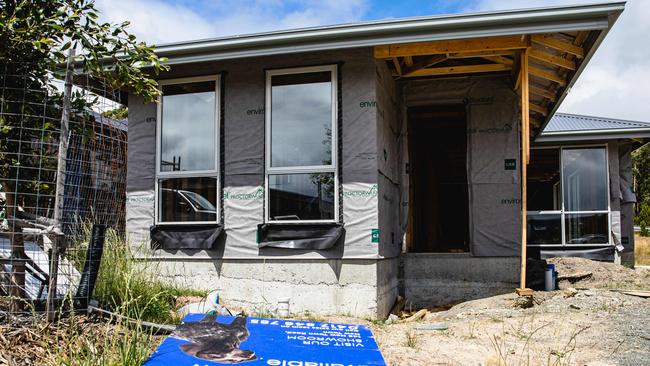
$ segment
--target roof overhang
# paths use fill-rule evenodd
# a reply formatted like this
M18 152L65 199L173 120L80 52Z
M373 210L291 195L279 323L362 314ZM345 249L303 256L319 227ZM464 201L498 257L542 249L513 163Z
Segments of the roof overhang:
M499 36L591 30L607 30L613 22L612 17L617 17L624 8L625 2L614 2L597 4L466 14L398 19L319 27L183 42L164 44L155 47L155 52L160 56L168 58L168 64L176 64L293 53L374 46L389 44Z

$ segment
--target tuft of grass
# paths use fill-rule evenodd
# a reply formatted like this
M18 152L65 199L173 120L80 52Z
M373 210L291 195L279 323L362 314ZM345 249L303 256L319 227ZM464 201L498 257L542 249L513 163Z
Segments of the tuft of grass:
M414 330L409 330L405 332L406 340L405 345L411 348L417 348L418 344L419 344L419 340Z
M638 265L650 265L650 237L635 236L635 263Z
M182 296L194 296L203 297L207 295L205 291L178 287L164 282L158 277L157 262L144 260L136 260L131 256L129 244L112 229L108 229L106 233L103 253L98 276L92 297L97 300L102 307L134 319L162 323L177 323L181 320L174 315L176 298ZM88 225L77 235L75 252L78 257L69 259L80 269L83 265L83 259L90 236L90 226Z

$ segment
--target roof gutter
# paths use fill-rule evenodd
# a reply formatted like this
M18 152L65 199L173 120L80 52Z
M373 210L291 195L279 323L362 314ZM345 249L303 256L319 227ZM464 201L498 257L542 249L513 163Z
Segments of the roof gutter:
M157 55L169 58L168 64L176 64L302 52L376 46L384 44L456 39L508 35L587 30L607 30L611 24L610 18L614 14L618 15L624 8L625 2L599 4L483 13L411 18L370 22L284 31L160 45L154 48Z
M626 138L650 138L650 127L641 127L637 128L629 128L617 130L607 129L576 131L567 131L545 132L534 140L535 143L555 142L574 141L581 141L606 140Z

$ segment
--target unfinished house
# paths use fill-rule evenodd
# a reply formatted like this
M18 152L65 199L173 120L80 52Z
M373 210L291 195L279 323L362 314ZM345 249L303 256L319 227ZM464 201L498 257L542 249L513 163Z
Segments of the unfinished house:
M519 283L528 241L530 256L548 255L548 251L607 249L613 255L630 250L630 215L620 215L625 203L621 187L629 188L629 137L609 135L607 140L541 133L623 9L623 2L593 5L378 21L167 44L156 47L156 53L167 58L172 70L160 75L161 102L145 104L137 95L129 95L129 136L127 194L127 233L135 255L154 261L161 276L182 285L218 290L225 303L274 310L279 299L289 298L291 312L340 313L377 317L386 316L400 292L417 305L444 304L526 287Z

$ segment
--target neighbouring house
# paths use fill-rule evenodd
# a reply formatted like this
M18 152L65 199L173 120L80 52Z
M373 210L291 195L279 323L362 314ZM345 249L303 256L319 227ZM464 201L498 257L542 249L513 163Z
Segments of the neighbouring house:
M556 114L560 104L622 11L625 3L603 4L365 22L160 45L155 52L167 58L172 70L159 76L161 103L145 103L136 95L128 95L129 135L127 186L127 234L135 256L156 261L160 277L183 285L217 290L227 303L273 310L279 299L289 298L292 312L341 313L378 317L387 315L400 292L417 305L437 305L514 290L519 284L523 247L531 257L574 254L628 262L632 246L629 150L649 137L648 130L629 122ZM579 120L594 128L578 128ZM621 124L621 129L601 128Z

